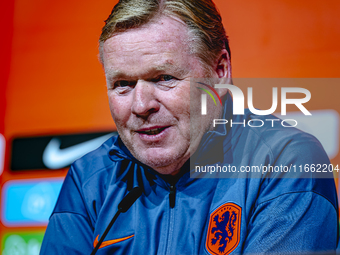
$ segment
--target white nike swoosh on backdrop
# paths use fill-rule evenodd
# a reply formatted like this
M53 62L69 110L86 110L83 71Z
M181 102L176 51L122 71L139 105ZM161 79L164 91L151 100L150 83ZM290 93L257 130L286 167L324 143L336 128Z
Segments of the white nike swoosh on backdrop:
M61 141L57 138L53 138L46 147L43 153L43 162L45 166L51 169L58 169L63 168L69 165L79 158L98 147L113 135L117 133L111 133L85 142L63 149L60 149Z
M5 148L6 142L4 137L1 133L0 136L0 177L4 169L4 165L5 153Z

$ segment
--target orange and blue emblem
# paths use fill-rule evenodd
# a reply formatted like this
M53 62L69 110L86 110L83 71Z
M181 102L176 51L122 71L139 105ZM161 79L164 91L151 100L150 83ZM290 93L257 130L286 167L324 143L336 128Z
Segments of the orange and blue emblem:
M206 242L206 248L211 254L222 255L227 255L231 253L238 245L240 241L241 215L242 208L234 203L226 203L218 208L210 215L209 224Z

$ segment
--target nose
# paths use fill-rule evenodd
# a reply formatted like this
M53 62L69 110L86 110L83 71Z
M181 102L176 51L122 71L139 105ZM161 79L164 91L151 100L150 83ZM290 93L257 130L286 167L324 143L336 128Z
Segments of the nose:
M155 85L150 82L138 80L137 84L135 86L133 91L134 95L132 107L131 112L140 117L146 117L150 115L150 114L158 111L160 107L160 103L157 99L155 92Z

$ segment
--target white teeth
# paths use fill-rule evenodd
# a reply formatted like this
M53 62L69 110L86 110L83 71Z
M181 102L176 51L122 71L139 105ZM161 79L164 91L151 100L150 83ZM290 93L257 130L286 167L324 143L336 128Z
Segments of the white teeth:
M155 129L154 129L146 131L146 134L151 135L155 135L161 132L161 129L157 129L159 128Z
M165 129L163 128L158 128L149 130L141 132L144 133L148 135L156 135L163 131Z

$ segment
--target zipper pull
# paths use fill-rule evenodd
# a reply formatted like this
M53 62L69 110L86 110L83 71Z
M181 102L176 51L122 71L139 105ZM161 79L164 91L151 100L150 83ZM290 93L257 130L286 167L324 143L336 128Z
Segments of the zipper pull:
M174 208L175 206L176 190L176 189L175 185L171 185L170 188L169 198L170 208Z

